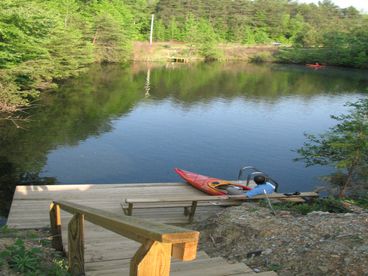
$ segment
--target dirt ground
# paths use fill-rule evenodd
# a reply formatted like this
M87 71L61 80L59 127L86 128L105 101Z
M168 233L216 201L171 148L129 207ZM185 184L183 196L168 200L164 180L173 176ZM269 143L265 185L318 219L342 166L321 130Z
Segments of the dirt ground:
M268 209L254 204L247 203L241 206L228 208L209 219L196 223L195 228L201 232L200 247L211 256L221 256L233 262L243 262L256 271L274 270L281 275L354 275L359 276L368 275L368 211L360 209L356 212L342 214L322 212L313 212L306 215L294 215L287 211L278 211L275 217Z

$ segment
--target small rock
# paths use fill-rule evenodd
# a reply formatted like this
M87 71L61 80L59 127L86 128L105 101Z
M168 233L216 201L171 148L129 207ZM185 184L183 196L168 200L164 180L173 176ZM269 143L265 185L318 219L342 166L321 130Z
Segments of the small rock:
M284 217L289 216L292 214L288 211L280 211L279 210L278 215Z
M345 264L349 264L351 261L351 259L347 257L345 258L344 259Z
M358 250L368 253L368 245L363 245L359 247Z
M262 254L267 255L271 254L272 253L272 249L267 249L263 251Z
M345 213L344 215L345 217L349 216L353 216L355 214L351 213Z
M257 250L249 252L248 252L246 256L247 256L247 258L255 257L256 256L260 256L262 254L263 250Z
M308 216L321 215L327 215L331 214L328 212L318 211L314 211L312 212L311 212L307 214Z
M320 270L324 273L327 273L328 271L328 267L324 266L318 266L319 270Z

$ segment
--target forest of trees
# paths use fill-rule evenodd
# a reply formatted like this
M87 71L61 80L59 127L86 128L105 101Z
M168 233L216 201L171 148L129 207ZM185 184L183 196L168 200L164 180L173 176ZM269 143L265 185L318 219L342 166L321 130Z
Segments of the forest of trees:
M76 75L87 65L93 62L121 62L128 59L130 50L130 42L138 37L138 33L134 25L134 17L130 9L120 1L89 1L65 0L52 0L48 1L36 0L1 0L0 6L0 110L9 111L20 105L24 105L35 99L40 89L50 88L55 80L64 79Z
M240 42L249 44L260 43L267 43L275 41L288 44L297 44L305 46L320 45L323 41L323 35L331 31L349 32L354 29L363 26L364 16L353 7L342 9L335 5L330 1L321 1L319 5L311 4L299 4L293 1L281 0L258 0L254 1L244 0L233 1L229 0L196 0L186 1L160 0L156 6L156 14L159 19L156 26L161 31L156 33L156 38L160 40L186 40L185 34L187 29L188 20L192 16L197 19L204 19L212 28L220 41L231 42Z
M219 43L268 44L279 42L286 46L293 46L282 50L277 58L282 62L298 63L319 61L339 65L368 68L368 17L352 7L341 9L328 0L324 0L317 4L299 4L293 1L282 0L94 0L2 0L0 3L0 111L14 111L20 106L24 106L36 99L40 90L51 88L59 80L76 75L89 64L96 62L124 62L130 59L132 42L138 40L147 40L149 35L150 15L154 13L156 17L154 32L154 41L182 41L194 46L201 55L209 59L215 59L219 56L216 47Z

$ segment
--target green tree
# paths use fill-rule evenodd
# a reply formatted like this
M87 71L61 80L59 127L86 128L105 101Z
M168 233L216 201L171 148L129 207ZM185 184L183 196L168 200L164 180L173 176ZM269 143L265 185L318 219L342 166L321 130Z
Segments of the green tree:
M251 45L256 43L255 38L254 32L250 27L246 27L244 31L244 35L242 41L242 43L246 44L250 44Z
M332 116L338 122L336 126L332 127L325 133L318 136L306 134L307 142L305 142L303 147L297 150L301 157L296 159L304 161L306 166L319 165L326 165L333 166L338 170L340 175L343 175L342 180L338 183L339 187L339 196L344 197L348 188L353 186L356 181L360 181L363 176L362 172L368 170L368 99L363 99L353 103L347 103L352 109L348 115Z
M153 31L155 40L160 41L165 41L166 39L166 28L162 20L160 19L158 20L157 20L154 26L154 30Z
M197 21L193 15L191 14L190 13L185 22L184 29L184 41L190 44L191 47L195 46L194 45L198 40L199 33L198 30L198 25Z
M0 77L1 88L0 95L0 111L16 110L16 106L23 106L37 97L40 90L55 86L55 81L77 75L89 64L95 61L100 62L125 62L130 56L130 43L133 38L137 38L137 30L139 29L133 20L131 10L119 0L82 1L76 0L51 0L47 1L33 0L2 0L0 4Z
M271 41L268 35L266 30L263 28L257 28L256 30L255 28L254 36L255 42L259 44L263 44Z
M300 31L294 34L293 38L294 42L294 45L300 47L311 47L316 46L317 42L317 31L314 27L307 23L303 27Z
M289 20L289 23L285 37L293 44L295 43L297 37L303 30L305 22L303 16L298 13L297 15Z
M158 0L125 0L123 1L119 1L124 3L129 9L133 15L132 20L130 28L133 28L135 31L131 38L135 40L145 40L149 37L150 29L150 24L151 14L155 13L155 8Z
M66 27L70 24L74 17L77 13L79 9L79 6L76 0L60 0L62 1L52 2L55 3L56 8L59 12L63 18L64 23L64 27Z
M131 39L129 39L135 35L135 30L132 18L132 15L130 11L124 4L117 0L107 1L109 0L103 0L99 2L94 2L91 6L93 13L94 11L93 22L93 44L95 48L95 58L97 62L123 62L128 59L131 47Z
M168 34L167 35L168 39L173 41L174 40L178 41L182 40L182 34L175 19L175 17L171 17L170 21L169 22L167 30Z
M197 27L198 31L197 34L198 36L196 40L198 49L199 49L199 53L208 61L209 60L214 60L218 59L221 55L219 51L217 46L218 42L218 38L212 26L211 26L207 20L201 19L198 23Z
M29 3L25 1L18 1L14 2L7 0L0 2L0 68L9 68L28 60L44 57L47 53L46 49L42 48L40 44L47 38L48 34L57 23L57 19L53 18L50 12L37 3ZM42 14L41 18L38 14Z
M24 106L28 105L28 104L25 98L20 95L19 88L15 83L14 81L14 77L11 76L3 71L0 70L0 111L5 112L12 112L16 111L16 107L19 106Z

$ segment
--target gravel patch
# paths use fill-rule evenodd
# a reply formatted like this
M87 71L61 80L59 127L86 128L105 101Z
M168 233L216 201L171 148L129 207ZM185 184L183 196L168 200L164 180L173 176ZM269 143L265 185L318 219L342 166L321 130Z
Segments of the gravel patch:
M294 215L287 211L278 211L276 216L272 215L269 209L250 203L246 203L241 206L228 208L206 220L196 223L194 227L201 232L200 243L200 248L205 251L211 256L221 256L233 262L243 262L258 272L273 270L282 275L368 275L368 212L363 210L353 213L340 214L323 212L313 212L306 215Z

